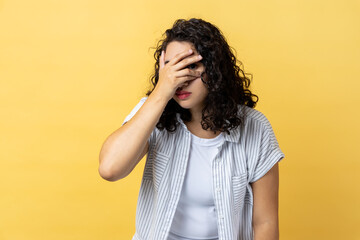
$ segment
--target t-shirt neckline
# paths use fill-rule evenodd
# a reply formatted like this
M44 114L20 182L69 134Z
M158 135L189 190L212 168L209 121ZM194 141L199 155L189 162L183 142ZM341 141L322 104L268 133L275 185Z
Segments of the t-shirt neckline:
M209 146L213 146L220 145L223 141L224 135L223 137L223 132L219 132L221 133L217 136L216 137L207 139L208 138L201 138L195 135L189 131L191 136L192 142L198 145Z

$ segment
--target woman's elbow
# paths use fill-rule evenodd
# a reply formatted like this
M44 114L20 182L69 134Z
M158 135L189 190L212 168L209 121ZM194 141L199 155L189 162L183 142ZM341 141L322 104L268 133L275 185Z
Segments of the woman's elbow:
M108 181L109 181L113 182L121 179L125 177L124 174L114 172L114 170L113 169L100 164L98 170L100 176L104 179Z

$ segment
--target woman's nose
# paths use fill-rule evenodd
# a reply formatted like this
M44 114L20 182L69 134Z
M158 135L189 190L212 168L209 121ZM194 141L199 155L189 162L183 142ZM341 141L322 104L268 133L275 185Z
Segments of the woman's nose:
M181 88L185 87L189 85L189 81L187 81L183 83L179 88L179 89L183 89Z

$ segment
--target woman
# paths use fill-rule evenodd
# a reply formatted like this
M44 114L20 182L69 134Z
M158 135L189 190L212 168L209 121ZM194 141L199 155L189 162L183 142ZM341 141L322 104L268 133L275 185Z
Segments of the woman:
M160 41L154 55L156 61L155 72L152 77L153 89L146 94L124 120L123 126L110 135L104 143L100 153L99 173L105 180L114 181L126 177L143 157L147 155L136 211L136 231L132 240L166 240L213 239L233 240L237 239L274 240L279 238L278 221L278 161L284 158L269 122L265 116L254 108L258 99L249 89L250 80L237 65L237 61L221 32L217 27L201 19L192 18L188 20L180 19L176 21L171 29L166 30L164 39Z

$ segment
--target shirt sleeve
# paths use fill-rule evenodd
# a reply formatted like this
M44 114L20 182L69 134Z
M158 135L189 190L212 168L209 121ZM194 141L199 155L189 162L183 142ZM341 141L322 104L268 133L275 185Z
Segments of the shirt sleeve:
M140 99L140 100L132 110L125 118L122 124L123 125L131 119L141 107L144 103L148 97L144 97ZM155 140L155 136L156 126L150 135L148 139L149 147Z
M282 160L285 156L283 152L282 152L280 148L272 127L270 123L266 117L262 114L262 121L259 121L258 124L255 124L255 138L253 138L253 147L256 148L251 151L255 154L252 157L254 163L252 167L251 166L252 171L250 173L250 183L254 182L258 180L262 177L278 162Z

